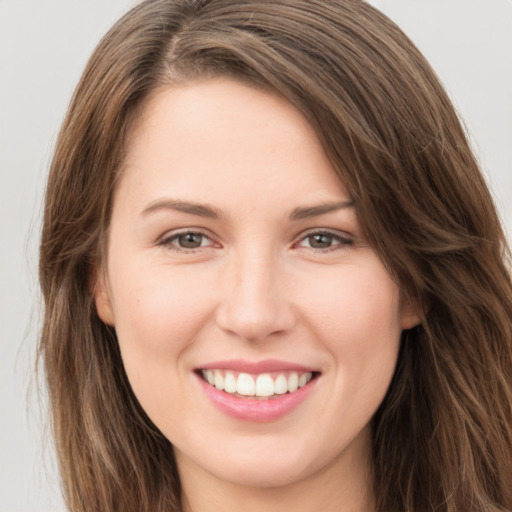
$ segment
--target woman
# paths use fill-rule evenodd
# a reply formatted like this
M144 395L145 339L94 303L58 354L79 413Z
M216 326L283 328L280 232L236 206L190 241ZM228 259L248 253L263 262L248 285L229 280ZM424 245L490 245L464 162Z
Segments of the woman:
M55 434L65 493L70 510L188 510L499 511L512 509L512 287L505 261L508 249L490 197L455 112L427 62L394 24L367 4L353 0L319 1L146 0L121 19L102 40L83 74L61 131L49 177L41 248L40 275L46 308L40 348L49 385Z

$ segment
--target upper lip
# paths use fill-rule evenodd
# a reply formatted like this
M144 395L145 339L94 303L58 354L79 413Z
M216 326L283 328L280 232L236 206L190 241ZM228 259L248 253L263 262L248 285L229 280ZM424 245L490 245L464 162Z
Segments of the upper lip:
M270 359L258 361L250 361L242 359L233 359L229 360L217 361L202 365L197 369L217 369L230 370L252 374L258 374L270 372L288 371L309 372L318 372L318 370L312 367L292 362L274 359Z

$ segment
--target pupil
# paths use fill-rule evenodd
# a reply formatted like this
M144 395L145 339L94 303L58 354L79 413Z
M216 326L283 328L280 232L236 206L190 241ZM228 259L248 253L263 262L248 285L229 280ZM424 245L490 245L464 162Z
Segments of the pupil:
M316 234L311 237L311 246L315 248L327 248L331 246L332 242L332 236L324 234Z
M192 233L188 233L179 237L179 242L182 247L187 248L193 248L200 247L201 245L202 235Z

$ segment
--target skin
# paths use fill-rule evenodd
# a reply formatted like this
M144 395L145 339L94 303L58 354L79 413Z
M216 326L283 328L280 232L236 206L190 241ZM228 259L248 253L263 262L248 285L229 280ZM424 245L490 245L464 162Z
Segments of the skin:
M182 484L184 509L196 512L219 510L371 511L373 502L369 483L370 421L386 392L395 368L401 331L419 322L413 307L402 302L400 290L363 236L351 198L336 175L311 127L294 107L276 95L228 79L216 78L178 87L161 89L148 100L129 140L123 175L115 195L106 262L101 267L94 297L100 317L116 329L128 378L136 395L147 414L173 444ZM285 416L265 423L238 420L219 411L207 398L194 370L210 362L229 359L256 361L271 358L312 366L321 372L305 401ZM331 211L290 218L297 209L327 204L336 205ZM197 247L181 248L186 238L176 236L188 230L198 233L191 238ZM182 207L191 203L206 205L218 216L205 216L205 209Z

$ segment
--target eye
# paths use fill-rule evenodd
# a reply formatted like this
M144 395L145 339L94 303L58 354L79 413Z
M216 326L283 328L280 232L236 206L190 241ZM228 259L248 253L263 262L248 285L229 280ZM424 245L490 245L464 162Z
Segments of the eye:
M159 244L178 251L182 250L185 251L189 251L205 247L213 246L214 242L207 236L201 232L191 231L177 233L164 237Z
M301 239L296 246L301 247L324 251L329 249L334 250L339 248L343 248L347 246L353 245L353 241L347 237L344 237L335 233L327 231L319 231L310 233Z

